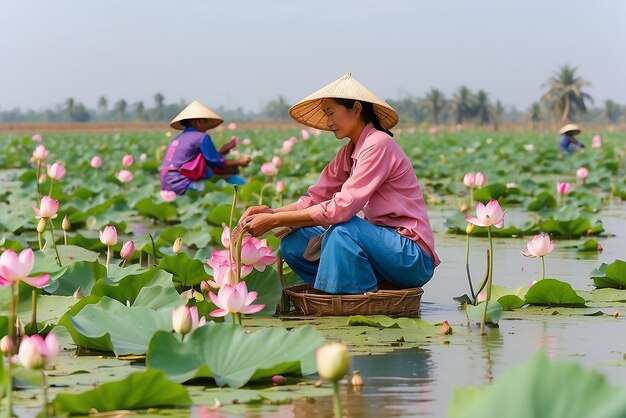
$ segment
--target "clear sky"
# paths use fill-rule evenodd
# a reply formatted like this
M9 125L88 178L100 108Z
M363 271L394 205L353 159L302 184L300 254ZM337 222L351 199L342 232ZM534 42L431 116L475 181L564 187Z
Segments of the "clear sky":
M69 96L95 109L98 97L105 95L111 104L123 97L129 104L141 100L151 108L155 92L161 92L168 103L195 98L211 106L238 107L256 111L269 100L282 95L292 103L349 71L360 81L384 99L423 95L431 87L441 88L448 96L463 83L473 90L484 89L494 98L523 110L542 95L542 84L564 63L578 67L578 74L593 83L588 90L600 107L606 98L626 105L626 0L431 0L315 0L177 0L5 0L0 10L0 111L16 107L40 109L64 102Z

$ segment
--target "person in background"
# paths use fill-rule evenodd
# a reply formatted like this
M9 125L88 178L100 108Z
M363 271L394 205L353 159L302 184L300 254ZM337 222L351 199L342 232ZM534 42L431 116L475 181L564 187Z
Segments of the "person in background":
M276 227L291 227L292 231L281 239L280 250L282 257L297 275L320 291L335 294L360 294L376 291L380 288L410 288L422 286L430 280L440 261L435 251L435 242L421 188L410 160L393 138L390 129L400 121L396 111L348 74L307 97L292 107L289 112L294 120L309 127L333 132L337 139L347 141L321 173L317 182L297 202L274 209L264 206L254 206L247 209L239 223L243 231L258 236ZM357 216L361 211L364 217Z
M216 113L198 101L193 101L178 114L170 123L171 128L183 131L170 142L167 149L160 169L161 185L162 190L173 191L180 196L190 189L201 191L204 189L204 180L217 176L224 178L227 182L240 185L245 183L245 179L237 175L239 167L249 166L250 160L249 156L236 159L226 159L225 155L236 146L236 138L225 144L218 151L206 131L220 125L223 121Z
M573 124L567 124L560 129L559 133L563 135L560 144L560 150L571 154L585 147L585 145L575 139L575 136L581 133L581 129L577 125Z

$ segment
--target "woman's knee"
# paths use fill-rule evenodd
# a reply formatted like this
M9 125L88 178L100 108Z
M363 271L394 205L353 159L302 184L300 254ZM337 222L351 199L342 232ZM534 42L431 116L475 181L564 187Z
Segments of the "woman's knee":
M359 220L356 216L345 222L335 224L329 227L325 235L327 239L339 236L354 236L358 230L358 224Z

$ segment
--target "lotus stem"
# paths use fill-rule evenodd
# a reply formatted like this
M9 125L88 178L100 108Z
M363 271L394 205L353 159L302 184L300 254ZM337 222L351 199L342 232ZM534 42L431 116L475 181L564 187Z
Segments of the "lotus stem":
M264 183L261 189L259 199L259 205L263 205L263 199L264 191L267 187L269 185L266 177L264 181Z
M35 182L36 180L36 204L39 205L40 199L40 189L39 180L41 169L41 160L37 160L36 177Z
M17 345L16 330L15 324L16 320L16 304L15 295L16 285L11 283L10 292L9 308L8 329L8 335L13 347L13 352L9 353L7 365L7 388L6 392L7 400L7 417L13 418L12 399L12 390L13 392L12 378L13 362L11 361L11 357Z
M333 392L333 398L334 410L335 418L343 418L342 408L339 388L339 384L338 380L334 380L333 382L332 380Z
M487 259L486 257L487 263L485 273L480 285L477 291L476 292L476 297L480 294L485 287L487 283L489 275L490 267L490 253L488 249L487 251Z
M154 244L154 239L152 235L153 234L148 234L150 238L152 245L153 254L154 260L155 265L156 263L157 257L155 243ZM149 261L149 255L148 258L148 265L150 264Z
M31 302L31 319L32 333L34 334L38 333L37 320L37 293L36 288L33 288L31 294L32 301Z
M466 245L465 262L466 272L470 289L471 296L473 301L477 298L474 292L471 277L469 264L470 236L471 235L467 234L466 241Z
M487 317L487 313L488 305L491 299L492 278L493 274L493 245L491 233L491 226L488 226L488 235L490 248L490 252L491 256L489 262L489 269L487 287L487 295L485 303L485 306L481 322L481 335L485 335L484 328L485 328L485 324Z
M541 271L542 271L541 277L542 281L545 277L545 263L544 256L541 256L541 267L542 267Z
M64 238L64 245L68 246L68 240L67 231L64 230L63 232Z
M236 261L237 265L236 276L236 282L239 283L241 279L241 253L242 241L244 234L245 233L241 233L237 238L236 245Z
M54 180L51 176L50 178L50 185L49 196L52 197L52 193L53 189Z
M43 388L43 404L42 408L43 416L44 418L48 418L49 414L48 397L48 381L46 372L42 369L41 372L42 373L43 385L42 390Z
M474 187L470 187L470 207L471 209L474 205Z
M232 223L237 202L238 196L238 185L234 185L234 191L233 200L230 213L229 220L229 231L233 232L232 231Z
M55 252L58 266L62 268L62 264L58 251L54 235L54 226L52 221L51 219L49 220L50 224L50 232L52 240L53 245Z
M108 274L108 272L111 256L111 247L109 246L107 246L107 251L106 268Z
M42 244L42 234L38 232L38 241L39 249L41 252L43 247Z

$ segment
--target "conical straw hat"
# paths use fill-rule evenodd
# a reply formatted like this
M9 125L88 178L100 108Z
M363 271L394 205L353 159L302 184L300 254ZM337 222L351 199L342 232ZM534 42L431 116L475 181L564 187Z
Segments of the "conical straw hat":
M398 115L394 109L387 103L379 98L355 79L353 78L351 73L346 73L344 76L313 93L291 107L289 113L294 120L304 125L322 130L330 130L327 125L327 117L322 108L321 103L323 98L336 98L351 99L365 102L369 102L373 104L374 112L378 117L383 128L390 129L398 123L399 119Z
M577 125L573 124L568 124L564 126L559 130L559 134L564 134L568 132L572 132L572 135L577 135L581 133L581 130Z
M171 127L178 130L184 130L185 128L180 122L186 119L209 119L210 123L209 129L217 126L223 123L223 119L212 110L196 100L194 100L179 113L170 123Z

